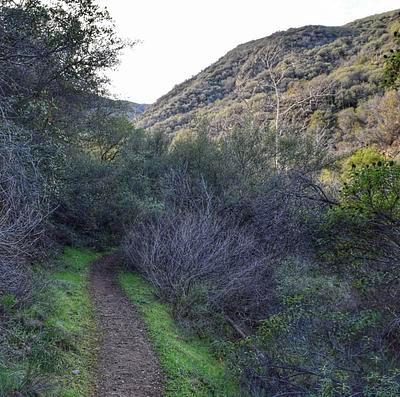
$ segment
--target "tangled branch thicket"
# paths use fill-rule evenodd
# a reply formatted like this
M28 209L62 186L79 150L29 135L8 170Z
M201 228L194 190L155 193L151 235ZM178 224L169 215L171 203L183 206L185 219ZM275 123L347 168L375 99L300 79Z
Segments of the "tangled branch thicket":
M193 184L184 172L171 172L166 178L165 191L167 208L163 214L132 228L125 241L125 252L130 263L150 280L163 298L172 303L179 318L197 317L196 311L221 311L237 332L243 334L243 328L250 327L263 317L267 306L273 301L273 273L280 263L291 255L296 255L309 249L306 236L306 224L293 209L310 211L301 200L290 194L288 189L292 187L283 176L271 178L263 189L263 193L248 197L237 207L225 208L213 195L203 180Z
M22 299L28 298L31 292L27 264L38 253L37 248L43 234L44 228L43 222L47 211L43 196L41 179L31 152L28 147L15 138L18 134L17 127L5 123L0 129L0 295L11 294Z

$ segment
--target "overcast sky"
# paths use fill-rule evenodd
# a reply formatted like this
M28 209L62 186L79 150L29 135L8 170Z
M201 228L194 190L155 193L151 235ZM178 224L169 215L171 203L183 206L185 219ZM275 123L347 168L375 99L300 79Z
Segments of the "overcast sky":
M119 34L126 38L142 41L123 55L118 70L109 73L112 82L111 93L121 99L126 99L141 103L151 103L180 83L196 74L239 44L269 35L275 31L312 24L329 25L341 25L356 19L383 12L400 8L400 0L140 0L99 0L100 4L107 6L116 23Z

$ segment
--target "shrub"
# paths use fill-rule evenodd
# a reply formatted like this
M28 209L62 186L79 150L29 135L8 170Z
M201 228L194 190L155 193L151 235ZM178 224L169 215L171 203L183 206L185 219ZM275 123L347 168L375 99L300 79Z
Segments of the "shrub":
M131 231L125 243L125 251L132 265L144 274L157 289L162 297L173 304L177 315L182 318L193 315L193 305L203 304L216 310L221 309L227 313L237 313L246 316L246 312L254 312L267 298L265 278L269 270L268 265L263 261L254 238L251 233L219 217L214 213L168 212L157 219L136 227Z
M332 209L327 215L326 228L333 244L329 244L329 248L333 249L332 253L342 259L347 257L347 263L352 263L355 269L362 270L365 266L386 272L397 269L398 247L400 242L398 238L398 232L400 212L400 166L391 161L384 160L373 164L359 167L354 165L350 174L350 180L344 184L340 197L340 204Z
M19 142L15 137L17 128L14 126L2 124L0 128L0 270L0 296L10 293L22 299L30 298L30 280L27 265L38 252L38 246L41 240L44 229L43 224L46 214L46 208L41 189L41 179L31 152L27 147Z
M385 64L384 75L385 79L384 82L385 86L393 88L398 88L400 83L400 51L398 47L400 43L400 34L397 30L394 34L394 40L397 48L391 49L389 54L385 55L386 60Z
M385 156L375 149L376 148L368 147L366 148L360 149L344 160L341 165L341 173L342 179L347 180L352 178L353 174L354 167L362 168L364 166L376 164L385 160Z
M374 396L378 395L394 397L400 390L400 378L393 358L382 345L380 334L384 328L381 314L378 309L369 309L360 305L351 284L337 276L324 274L316 265L292 260L280 269L275 278L275 289L279 292L273 309L259 325L257 331L247 338L236 342L227 352L233 369L242 380L252 396L273 396L288 393L301 396L312 396L347 397L357 394Z
M306 206L313 201L303 200L294 195L294 182L286 176L280 175L269 179L257 193L248 194L238 203L229 204L217 197L207 186L204 179L197 181L192 179L184 172L171 171L165 178L162 184L165 198L165 210L158 216L133 227L125 240L124 249L130 265L144 274L156 288L161 296L174 305L177 316L181 318L195 318L201 312L224 317L237 333L242 334L241 327L251 327L264 316L267 307L273 300L272 274L287 257L301 255L312 257L313 253L308 239L310 234L308 220L311 212L316 217L319 204Z

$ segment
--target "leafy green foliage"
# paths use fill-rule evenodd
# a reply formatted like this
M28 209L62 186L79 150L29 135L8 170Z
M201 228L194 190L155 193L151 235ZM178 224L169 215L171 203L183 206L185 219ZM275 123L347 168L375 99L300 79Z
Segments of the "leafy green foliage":
M384 268L378 259L380 255L384 255L388 262L387 267L391 261L391 257L395 254L390 247L393 243L396 244L396 231L400 214L400 168L398 164L388 160L379 160L378 162L358 167L354 164L348 182L344 184L340 197L340 204L332 208L327 214L326 228L332 237L337 232L336 237L332 240L337 249L332 252L333 256L342 252L341 258L346 257L355 259L354 265L358 263L357 258L362 261L364 259L376 260L376 265L380 264L382 271ZM378 234L380 239L378 243Z
M364 357L358 377L361 381L363 393L370 395L382 395L395 396L400 386L398 367L399 358L397 348L399 331L397 325L399 268L398 264L399 242L398 236L400 213L400 168L397 163L384 159L373 163L353 166L339 196L339 203L327 211L322 228L324 233L321 241L321 251L329 268L328 272L336 275L342 284L345 280L352 288L351 294L353 303L347 312L353 320L349 323L346 317L337 317L336 322L339 331L337 335L341 348L347 345L349 349L358 346L360 357Z
M39 0L17 1L2 0L0 33L2 37L1 55L2 72L6 80L14 83L8 86L13 92L8 91L6 95L23 99L25 94L31 95L31 89L42 100L51 99L51 95L60 99L60 89L96 92L104 80L99 76L98 71L116 64L119 51L123 48L124 44L114 33L114 27L108 12L100 7L93 0L73 1L56 0L47 3ZM25 83L23 86L16 84L23 78ZM6 76L10 71L12 67L12 76Z
M377 162L373 161L371 165L362 165L358 167L355 163L350 174L350 183L344 185L341 196L341 203L340 210L357 213L361 217L368 219L373 218L385 218L391 220L397 220L400 216L400 166L392 161L379 159Z
M206 123L202 123L195 131L184 131L176 135L173 139L170 145L168 158L169 162L174 168L181 169L187 168L194 178L199 178L204 177L210 183L216 184L218 171L222 167L218 164L219 158L219 153L218 146L213 142L213 138L209 135Z
M385 160L385 156L375 149L370 147L358 150L350 156L342 161L341 166L341 177L345 180L352 179L354 175L354 171L355 169L359 170L366 166L375 166L378 162L382 164Z
M348 397L357 392L372 396L381 395L394 397L400 390L400 381L398 367L391 361L393 357L387 350L382 349L382 341L379 337L379 330L385 329L385 317L378 308L367 308L360 303L349 282L339 276L327 274L316 267L294 261L281 268L276 276L279 304L274 307L274 312L261 322L256 331L250 337L229 345L226 353L230 358L232 369L237 375L245 378L252 395L261 395L272 396L282 392L310 396Z
M57 199L59 206L55 213L54 220L61 231L61 238L68 244L82 244L94 245L98 248L107 248L118 241L126 225L132 224L138 216L147 216L158 211L161 206L158 200L160 174L164 168L163 157L166 147L162 139L156 135L148 135L142 130L136 130L129 124L129 131L123 130L125 144L119 148L113 161L105 161L95 153L84 150L74 148L70 150L64 166L59 173L60 182L57 187ZM104 138L98 135L96 139L106 139L112 133L106 129Z
M396 89L400 87L400 48L399 50L400 42L400 32L394 32L394 36L396 48L391 49L389 54L385 56L386 60L385 65L385 72L384 70L385 78L385 86Z
M113 114L113 109L108 110L104 109L98 109L89 116L85 124L83 131L78 133L78 144L81 144L90 154L104 162L110 162L114 161L129 138L135 133L135 129L133 123L124 115Z

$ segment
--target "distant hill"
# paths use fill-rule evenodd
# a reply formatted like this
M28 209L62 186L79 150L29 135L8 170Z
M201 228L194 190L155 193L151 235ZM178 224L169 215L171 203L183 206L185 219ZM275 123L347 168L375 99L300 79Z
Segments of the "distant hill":
M123 100L119 100L107 97L105 96L89 95L85 97L83 108L83 113L90 112L101 109L106 113L111 114L117 114L122 115L127 117L131 120L136 120L139 116L145 112L149 105L145 104L139 104L134 102Z
M312 113L318 109L333 130L338 126L338 113L345 109L356 108L363 102L382 93L382 76L383 54L391 48L393 32L400 27L400 14L398 10L358 20L341 27L309 26L276 33L268 37L242 44L228 53L196 76L178 85L154 104L149 106L138 119L139 126L163 131L169 135L195 126L199 118L207 117L217 134L236 116L249 109L261 119L273 118L274 109L270 105L270 99L273 94L267 64L268 58L274 50L279 49L272 64L272 71L276 77L284 70L284 76L279 83L279 88L284 98L300 96L307 92L329 85L331 95L318 103L311 112L307 111L307 122L311 123Z
M149 105L145 104L140 104L128 101L118 101L125 110L127 116L131 118L135 118L139 115L143 113L147 109Z

